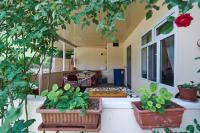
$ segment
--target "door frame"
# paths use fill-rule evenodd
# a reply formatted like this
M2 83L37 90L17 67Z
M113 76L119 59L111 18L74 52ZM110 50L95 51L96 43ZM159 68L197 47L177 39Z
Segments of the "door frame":
M126 49L126 86L131 89L132 85L132 45L131 44L127 46ZM128 80L129 82L128 77L128 61L130 62L130 71L129 69L130 73L130 78L129 76L130 80L130 84L128 84ZM130 49L130 60L128 60L128 50Z

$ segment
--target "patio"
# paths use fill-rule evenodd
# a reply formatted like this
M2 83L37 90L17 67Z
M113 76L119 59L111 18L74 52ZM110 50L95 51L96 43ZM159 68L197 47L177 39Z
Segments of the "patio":
M164 130L162 129L142 130L136 121L135 117L133 117L133 111L131 106L131 102L134 101L139 101L139 98L103 98L103 110L101 120L101 130L97 133L123 133L121 132L128 133L134 133L132 132L141 133L152 133L153 130L157 130L161 132L159 133L164 133ZM194 117L195 118L199 118L199 111L200 103L190 103L182 101L178 99L174 99L172 100L178 103L187 109L184 113L183 119L180 128L174 128L173 130L174 132L178 132L183 131L188 124L188 123L192 123ZM31 132L35 133L39 133L38 128L42 121L40 114L35 111L42 104L44 100L44 98L39 97L29 96L28 100L28 104L29 110L28 109L29 115L29 119L37 119L37 123L36 121L29 129ZM81 131L61 131L61 133L78 133ZM51 131L50 131L46 133L55 133Z
M4 7L0 13L0 23L7 26L0 26L2 34L0 41L4 44L0 48L0 118L0 132L4 133L14 133L21 132L40 133L44 132L49 133L78 133L82 131L94 133L167 133L164 128L168 128L173 132L179 132L195 130L195 133L200 133L200 76L198 72L199 67L200 39L199 33L200 29L200 12L199 8L200 2L192 2L188 1L186 9L176 3L173 7L169 9L174 3L166 2L167 6L162 5L163 1L134 3L130 0L126 2L113 1L102 3L98 1L86 3L72 1L68 2L58 1L54 3L48 2L29 2L15 3L25 11L18 16L10 13L12 4L8 7L7 16L17 16L17 20L9 21L11 17L4 16ZM158 121L157 125L153 122L148 125L140 119L136 112L136 106L133 106L134 103L140 102L138 110L155 114L157 118L143 117L148 120ZM96 98L100 100L95 105L100 107L90 108L92 98ZM183 110L182 115L177 115L171 110L177 105L178 111ZM174 124L172 119L168 117L168 111L172 112L172 116L178 124ZM186 14L187 20L178 22L178 18ZM41 111L48 110L44 114L38 113L39 108L42 104ZM63 5L72 7L75 9L64 10ZM186 89L185 98L181 93L181 89ZM32 22L23 29L30 18ZM95 126L90 123L98 119ZM14 23L13 27L5 22ZM193 95L187 90L194 90ZM75 120L79 121L80 126L76 124ZM104 19L112 22L104 23ZM6 3L0 2L0 7ZM75 116L69 116L70 112ZM37 121L31 122L32 118ZM80 27L89 26L84 29ZM87 112L91 111L92 116ZM47 27L42 27L45 23ZM52 113L51 110L58 111ZM95 113L99 110L100 114ZM30 15L36 13L33 17ZM117 32L114 27L118 28ZM30 10L34 10L26 14Z

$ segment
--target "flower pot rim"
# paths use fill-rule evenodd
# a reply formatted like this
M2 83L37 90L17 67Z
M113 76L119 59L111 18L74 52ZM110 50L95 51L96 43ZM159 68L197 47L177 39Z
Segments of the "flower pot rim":
M189 90L198 90L198 87L178 87L178 89Z
M57 109L47 109L43 108L43 105L45 104L43 104L37 108L36 112L39 113L80 113L81 112L80 109L68 110L67 110L64 112L62 112ZM86 113L99 114L102 112L102 99L100 98L88 98L91 99L95 99L99 100L99 105L98 110L94 109L88 109L87 108Z
M170 101L174 104L178 106L174 108L169 108L164 110L167 110L164 112L168 112L179 111L184 111L185 109L185 108L176 103L172 101ZM134 104L136 103L140 103L140 101L135 101L131 103L131 104L133 108L134 109L135 109L140 113L150 113L148 112L155 113L160 113L158 112L153 112L149 110L141 110Z

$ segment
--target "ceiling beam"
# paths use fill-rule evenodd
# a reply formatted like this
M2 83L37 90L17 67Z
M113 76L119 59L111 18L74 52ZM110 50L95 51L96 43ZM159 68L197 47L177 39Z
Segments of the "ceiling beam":
M60 36L58 36L59 40L60 40L75 48L79 47L70 41L68 40L67 40L64 38Z

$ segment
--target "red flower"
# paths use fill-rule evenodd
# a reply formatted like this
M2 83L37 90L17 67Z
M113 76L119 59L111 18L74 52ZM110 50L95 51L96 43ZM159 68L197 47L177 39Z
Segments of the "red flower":
M190 26L191 22L193 19L192 15L191 17L189 13L186 14L182 14L178 17L176 18L175 22L178 28L179 27L186 27Z

